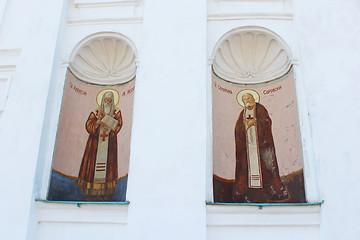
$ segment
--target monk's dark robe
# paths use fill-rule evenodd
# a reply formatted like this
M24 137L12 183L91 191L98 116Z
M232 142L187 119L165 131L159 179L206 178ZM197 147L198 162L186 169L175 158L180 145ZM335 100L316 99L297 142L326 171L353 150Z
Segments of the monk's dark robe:
M269 198L277 199L280 200L288 196L280 179L272 131L272 122L267 111L263 105L256 103L256 109L258 144L263 186L263 190L269 194ZM235 178L233 193L233 199L235 202L256 201L256 199L247 199L247 195L249 188L248 179L249 181L248 170L247 148L246 133L244 120L244 116L245 109L240 112L235 128L236 161Z
M108 150L106 174L106 180L99 182L94 181L95 168L96 162L97 152L100 130L100 125L96 125L99 115L99 108L93 112L91 112L89 116L85 126L86 130L89 134L89 137L85 149L78 177L77 183L80 188L82 193L86 195L94 196L109 195L113 194L118 183L118 170L117 147L117 136L122 126L122 118L120 110L114 110L112 117L119 121L115 131L111 130L109 134L108 145Z

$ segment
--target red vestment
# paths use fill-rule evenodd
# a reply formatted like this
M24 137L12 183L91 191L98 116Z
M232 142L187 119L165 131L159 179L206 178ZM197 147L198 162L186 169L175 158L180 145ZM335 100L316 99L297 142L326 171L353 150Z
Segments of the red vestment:
M93 196L109 195L113 194L118 183L117 139L117 135L122 127L122 118L120 110L114 110L112 117L117 120L118 120L118 124L114 132L112 129L108 135L108 145L106 169L106 179L102 181L94 181L95 168L98 144L100 132L100 125L97 125L98 117L100 111L98 108L95 112L91 112L86 123L85 127L89 135L88 141L87 141L81 165L79 173L77 182L83 194Z

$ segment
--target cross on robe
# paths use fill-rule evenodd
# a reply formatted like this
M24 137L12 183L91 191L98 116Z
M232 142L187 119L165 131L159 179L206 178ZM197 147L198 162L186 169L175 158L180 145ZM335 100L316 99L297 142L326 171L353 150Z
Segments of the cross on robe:
M255 118L251 117L250 113L249 116L245 119L250 120Z
M249 122L255 118L250 115L252 114L249 114L246 118L247 121L246 122L247 128L246 129L247 131L249 127L250 129L250 126L248 126ZM254 138L253 134L249 134L250 141L253 142L254 141L253 137Z
M105 138L108 137L108 134L106 134L106 131L103 131L103 134L99 136L102 137L102 141L105 141Z
M263 188L261 170L261 166L259 152L259 147L257 139L257 131L256 124L252 124L250 128L249 123L252 121L256 121L255 119L256 112L252 109L245 112L246 119L245 124L247 144L247 150L248 172L248 184L249 188Z

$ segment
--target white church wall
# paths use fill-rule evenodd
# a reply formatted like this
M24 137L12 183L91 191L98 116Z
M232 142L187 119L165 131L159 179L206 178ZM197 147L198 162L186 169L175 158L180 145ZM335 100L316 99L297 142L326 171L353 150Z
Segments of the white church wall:
M358 83L360 71L358 58L360 51L360 28L359 24L360 6L358 1L351 0L346 2L334 1L306 1L295 1L297 29L301 54L301 60L303 76L308 94L309 112L313 134L313 141L315 156L319 163L319 183L321 191L321 198L325 200L322 208L320 229L321 233L321 239L327 240L338 239L357 239L360 233L358 226L360 210L350 203L360 198L359 188L355 185L358 181L360 163L357 151L358 147L358 138L360 131L359 123L360 115L358 108L360 98L358 93L359 87Z
M42 125L53 61L58 29L63 1L50 2L46 1L15 1L8 2L1 27L0 48L20 49L21 53L18 60L15 73L12 79L5 108L1 120L1 161L2 167L0 171L8 183L2 190L1 216L7 216L0 219L2 238L7 239L26 239L28 227L35 218L31 214L31 208L34 200L33 193L35 172L42 129Z
M6 105L9 95L10 88L16 69L17 64L21 51L20 49L1 49L0 52L0 122L3 113L6 107Z
M260 208L257 206L223 206L207 205L207 240L227 239L234 240L239 238L240 235L242 239L251 239L249 238L260 239L264 238L285 240L288 239L303 239L318 240L320 236L320 206L264 206Z
M108 239L237 239L241 237L288 239L356 239L360 232L357 225L360 212L352 202L360 198L357 182L359 163L357 153L360 114L357 108L359 102L358 87L359 24L360 6L357 0L340 1L330 0L311 1L307 0L279 1L256 1L252 4L242 4L243 14L233 14L240 6L232 7L234 0L208 1L208 13L205 1L179 1L157 0L140 1L136 4L115 4L103 1L99 6L92 0L70 0L67 19L61 17L63 5L68 1L22 0L3 1L0 6L6 6L0 13L0 77L9 81L8 96L0 117L0 174L4 182L0 202L0 239L97 239L100 235ZM212 198L211 167L211 74L210 67L212 52L218 39L230 29L248 25L264 26L280 35L290 47L294 60L299 108L305 158L314 163L315 170L307 178L313 186L307 193L311 201L326 200L322 207L265 207L261 209L254 207L205 206L205 201ZM139 53L139 61L135 94L134 117L127 198L131 205L117 205L71 204L35 203L35 198L45 199L46 195L66 68L72 50L80 40L91 34L106 31L121 32L133 41ZM263 9L257 14L244 14L262 3L272 11ZM316 188L316 178L318 174L320 187ZM5 66L13 66L10 70L2 71ZM9 50L12 54L8 56L3 52Z
M128 207L124 205L85 204L77 205L76 204L58 203L47 204L45 203L38 203L37 208L37 218L39 226L39 231L37 239L85 239L94 239L105 238L112 239L117 236L122 239L126 239L127 221L127 215Z
M189 0L181 1L153 0L145 1L143 33L143 46L139 49L141 53L135 97L134 122L130 165L128 197L130 201L128 224L128 233L129 239L205 239L205 165L206 143L206 120L205 115L206 93L206 0L196 1Z

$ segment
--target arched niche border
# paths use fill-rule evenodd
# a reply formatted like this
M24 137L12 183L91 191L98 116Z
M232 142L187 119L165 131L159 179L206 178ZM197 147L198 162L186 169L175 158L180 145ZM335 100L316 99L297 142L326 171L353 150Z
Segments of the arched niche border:
M47 200L64 201L126 201L127 179L129 168L134 93L136 73L136 60L137 54L135 46L130 39L121 34L112 32L103 32L90 35L79 42L72 51L66 76L57 130L55 146L53 154L50 181L47 196ZM98 189L95 185L100 184L88 178L93 170L85 166L92 166L92 164L84 164L86 158L91 163L91 158L88 153L90 137L92 142L108 141L109 146L118 146L111 149L104 146L113 156L117 156L117 160L106 161L106 165L98 165L98 158L96 154L94 156L96 168L109 166L112 178L108 180L108 174L106 170L106 180ZM104 110L101 101L107 92L113 92L113 110L106 113L113 123L108 122L107 128L99 124L99 130L89 130L88 126L95 125L89 121L101 121L100 113ZM100 200L93 197L98 193L104 198ZM99 175L96 180L104 178ZM69 185L60 185L64 183L69 183Z
M127 37L119 33L113 32L99 32L86 37L75 46L70 56L69 64L69 68L74 74L78 78L86 82L99 85L113 85L125 83L135 78L137 67L137 51L133 42Z
M288 46L284 40L274 32L266 28L257 26L246 26L237 28L229 31L222 36L215 45L212 56L212 71L218 76L224 80L238 84L252 84L263 83L280 78L290 71L292 66L291 61L291 52ZM251 48L244 48L245 44L251 45ZM251 64L246 63L251 61ZM242 52L237 56L236 54Z
M285 41L275 33L265 28L256 26L248 26L236 28L224 34L216 43L212 55L212 81L213 115L215 106L217 115L212 116L213 133L212 140L230 138L226 142L214 143L213 147L234 145L234 128L240 112L243 108L239 106L238 100L234 96L246 89L253 89L264 94L260 101L267 109L277 125L275 130L278 144L280 144L282 139L278 137L285 132L280 129L283 123L281 111L276 108L283 109L290 103L293 105L292 109L289 113L290 119L287 127L295 126L293 133L295 137L293 146L297 146L297 168L292 169L287 166L282 169L281 177L288 177L293 173L298 173L302 175L305 160L303 157L303 153L296 98L293 66L291 60L291 52ZM231 169L232 164L235 166L234 162L227 165L230 172L223 171L213 162L212 162L213 173L214 175L213 184L219 183L219 179L225 183L229 183L234 180L235 176ZM236 156L229 156L235 152L230 149L224 156L231 159ZM270 94L277 91L280 94L273 99L269 98ZM213 151L213 160L214 161L221 155L217 155ZM215 129L219 126L226 126L219 131ZM304 184L304 178L301 189L302 193L305 188ZM298 201L305 202L305 195ZM287 159L284 153L282 153L282 159ZM231 117L227 119L218 116L228 116ZM221 174L226 177L216 179ZM233 200L225 199L225 203ZM287 104L282 103L283 98ZM214 104L214 97L217 99ZM222 135L221 132L228 133ZM246 47L242 45L247 43ZM297 177L301 175L292 175Z

